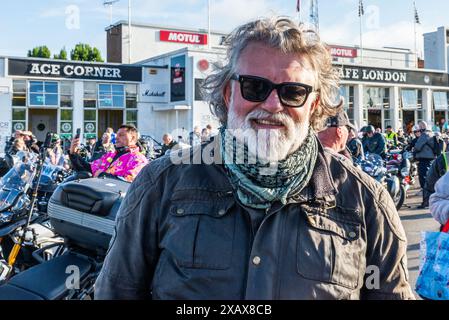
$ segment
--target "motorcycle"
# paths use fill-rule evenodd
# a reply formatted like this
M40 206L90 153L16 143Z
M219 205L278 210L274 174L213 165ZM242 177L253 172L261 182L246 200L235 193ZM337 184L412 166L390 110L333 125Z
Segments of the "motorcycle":
M61 242L61 238L56 237L48 220L46 212L47 202L56 185L61 174L61 170L44 163L44 159L46 159L47 149L51 147L53 134L49 133L39 155L34 153L21 151L11 157L12 168L8 172L0 181L0 238L1 242L0 253L0 281L4 281L9 277L26 269L36 264L30 254L35 250L45 246L49 243Z
M61 243L54 243L33 252L32 256L40 263L10 278L7 282L0 286L0 300L10 299L21 300L47 300L92 299L94 294L94 284L103 264L115 226L115 218L121 203L126 193L130 183L111 178L91 178L67 182L60 185L50 199L48 207L48 215L55 232L65 240ZM47 260L44 254L45 250L53 250L54 254Z
M388 192L393 200L397 210L400 210L405 200L406 193L404 188L401 184L397 176L396 172L392 170L388 171L384 164L383 159L379 155L375 154L367 154L364 159L360 159L355 162L356 166L360 167L363 171L369 175L385 187Z

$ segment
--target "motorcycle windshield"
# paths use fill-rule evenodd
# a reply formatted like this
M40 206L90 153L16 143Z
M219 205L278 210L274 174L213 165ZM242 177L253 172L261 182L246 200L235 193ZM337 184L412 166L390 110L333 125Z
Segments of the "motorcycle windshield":
M17 189L9 189L4 188L0 189L0 212L7 210L12 206L14 205L16 200L22 192L23 191L21 191Z
M16 190L20 192L24 190L27 185L30 185L34 177L35 171L35 164L36 160L34 156L27 152L20 152L14 156L14 165L0 180L0 191L4 193L5 192L10 192L10 190Z

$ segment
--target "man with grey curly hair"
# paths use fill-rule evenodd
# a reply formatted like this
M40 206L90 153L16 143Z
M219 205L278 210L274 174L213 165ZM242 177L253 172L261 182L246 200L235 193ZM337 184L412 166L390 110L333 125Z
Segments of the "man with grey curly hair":
M252 21L237 28L227 39L228 51L226 62L205 80L204 87L213 112L221 121L222 126L218 135L209 143L195 148L175 163L175 153L154 161L143 170L131 186L117 216L116 231L103 267L95 286L95 297L101 299L275 299L414 299L407 278L406 237L394 205L385 189L353 166L350 160L322 147L316 135L328 118L335 115L342 108L338 96L338 76L332 65L329 50L316 34L282 16ZM194 158L203 160L195 165L185 161Z

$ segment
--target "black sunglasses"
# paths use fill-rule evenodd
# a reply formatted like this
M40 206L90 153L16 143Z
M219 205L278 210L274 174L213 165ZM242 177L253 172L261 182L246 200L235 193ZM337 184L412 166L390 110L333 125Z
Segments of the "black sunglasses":
M302 83L290 82L275 84L267 79L255 76L233 74L231 77L232 80L237 80L240 84L241 94L244 99L253 102L263 102L269 97L272 91L276 89L281 103L286 107L297 108L303 107L309 96L313 91L313 87Z

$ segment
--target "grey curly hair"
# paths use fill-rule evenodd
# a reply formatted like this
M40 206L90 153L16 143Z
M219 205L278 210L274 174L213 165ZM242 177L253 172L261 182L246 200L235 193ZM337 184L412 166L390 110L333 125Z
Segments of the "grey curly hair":
M226 87L236 67L239 58L243 50L252 42L261 42L284 53L296 53L301 56L305 56L316 73L316 84L315 89L319 94L320 102L311 117L311 126L316 130L320 130L328 117L334 116L340 111L343 101L339 93L339 73L332 65L332 58L326 45L322 42L315 31L306 29L303 24L298 25L288 18L284 17L274 17L254 20L235 29L224 41L228 48L226 58L223 64L214 63L215 71L204 80L202 87L202 93L205 100L209 102L212 113L217 116L222 124L227 123L227 110L223 94Z

